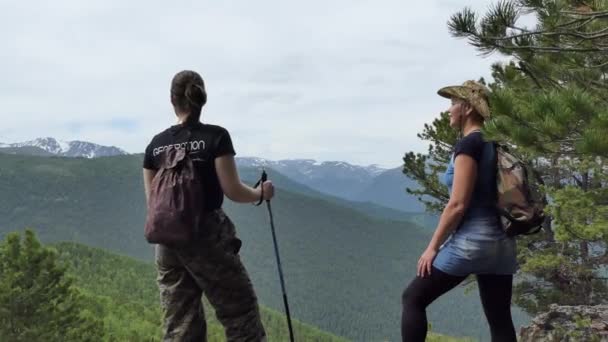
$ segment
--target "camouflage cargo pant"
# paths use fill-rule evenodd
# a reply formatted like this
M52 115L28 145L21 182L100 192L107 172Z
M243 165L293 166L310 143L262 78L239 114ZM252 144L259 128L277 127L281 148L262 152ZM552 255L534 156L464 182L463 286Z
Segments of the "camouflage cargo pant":
M163 313L163 341L207 341L205 316L201 299L204 293L215 310L217 317L224 327L227 341L266 341L266 335L261 322L257 299L251 282L238 254L242 242L236 236L234 225L222 210L217 210L207 216L204 227L204 236L191 246L177 250L160 245L156 245L156 263L158 271L157 280L160 292L161 306Z

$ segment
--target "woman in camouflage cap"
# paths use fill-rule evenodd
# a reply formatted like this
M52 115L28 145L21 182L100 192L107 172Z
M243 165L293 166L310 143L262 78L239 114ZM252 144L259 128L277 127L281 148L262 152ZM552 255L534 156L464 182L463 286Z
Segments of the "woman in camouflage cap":
M476 81L467 81L462 85L445 87L437 91L439 95L451 100L450 112L450 126L460 132L462 137L457 143L443 179L450 192L450 198L442 214L435 232L427 248L418 260L417 275L403 293L402 334L403 341L424 341L427 333L426 307L437 298L459 284L470 275L476 275L483 308L491 330L492 341L517 341L510 311L513 275L517 269L515 240L506 236L501 228L496 207L496 152L493 143L484 140L481 131L485 120L491 117L488 102L488 89Z

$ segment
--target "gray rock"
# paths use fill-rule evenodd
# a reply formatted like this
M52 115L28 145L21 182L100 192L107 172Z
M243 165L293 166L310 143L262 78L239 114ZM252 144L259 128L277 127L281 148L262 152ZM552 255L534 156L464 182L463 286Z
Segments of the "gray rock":
M520 331L520 342L563 342L596 342L608 342L608 305L586 306L560 306L553 304L548 312L541 314L534 318L529 326L522 327Z

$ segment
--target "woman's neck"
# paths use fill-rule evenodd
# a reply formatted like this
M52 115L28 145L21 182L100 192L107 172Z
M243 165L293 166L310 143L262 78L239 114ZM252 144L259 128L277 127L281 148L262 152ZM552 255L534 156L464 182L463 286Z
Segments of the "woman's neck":
M462 131L463 136L466 136L474 132L479 131L482 129L482 124L481 124L477 122L472 122L468 121L470 122L466 122L462 130Z
M187 122L189 117L189 115L185 114L178 114L177 117L177 124L183 124Z

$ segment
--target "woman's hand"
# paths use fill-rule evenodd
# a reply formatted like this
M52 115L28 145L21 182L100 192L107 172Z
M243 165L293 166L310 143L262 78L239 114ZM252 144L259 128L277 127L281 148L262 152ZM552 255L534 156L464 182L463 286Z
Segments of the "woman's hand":
M262 183L263 193L263 199L268 201L272 199L274 195L274 186L271 181L266 181Z
M437 250L430 247L423 252L418 262L417 269L417 276L423 278L431 274L431 270L433 262L437 254Z

